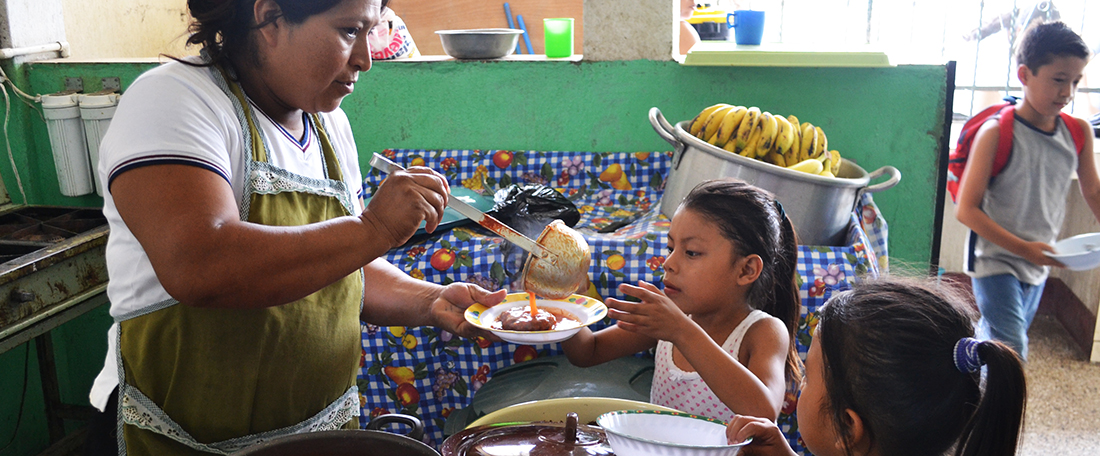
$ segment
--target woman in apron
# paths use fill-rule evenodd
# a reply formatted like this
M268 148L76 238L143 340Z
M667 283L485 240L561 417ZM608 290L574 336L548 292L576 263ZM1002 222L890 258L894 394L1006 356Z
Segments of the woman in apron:
M446 179L426 167L391 175L363 209L359 162L348 120L338 106L371 64L367 33L379 20L379 0L190 0L192 43L203 46L201 56L170 62L141 75L125 92L103 143L98 168L106 183L104 212L111 228L107 257L112 318L107 362L91 393L92 404L104 409L110 397L117 405L118 454L140 455L228 454L267 439L294 433L357 427L359 403L356 379L361 349L360 320L379 325L433 325L462 336L487 336L463 320L463 309L475 302L496 304L505 291L491 293L472 284L437 285L411 278L379 257L410 238L423 220L431 231L440 223L448 192Z

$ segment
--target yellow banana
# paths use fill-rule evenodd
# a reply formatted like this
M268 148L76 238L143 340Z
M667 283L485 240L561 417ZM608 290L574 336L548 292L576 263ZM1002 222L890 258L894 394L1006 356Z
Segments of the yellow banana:
M761 158L766 155L774 146L778 130L778 123L774 115L768 112L762 113L761 125L762 135L757 145L755 154L757 158Z
M838 175L841 163L841 157L840 153L836 150L830 150L829 154L832 161L831 171L834 175Z
M776 150L772 150L767 153L763 159L766 162L782 167L786 167L786 161L783 155L779 154Z
M800 147L798 155L798 161L800 162L811 158L811 154L814 149L816 141L816 131L813 125L807 122L801 123Z
M796 116L790 115L787 119L792 126L793 140L790 148L785 157L788 162L794 163L798 161L799 152L801 147L801 127Z
M760 111L758 107L749 107L740 125L736 134L736 139L735 152L740 153L747 147L749 138L759 122L760 116Z
M736 137L734 136L729 139L722 147L725 150L732 153L737 153L736 148Z
M747 112L747 108L740 106L736 106L733 110L728 111L724 117L712 144L718 147L724 147L739 127L741 121Z
M716 110L710 115L701 134L700 138L708 141L717 134L718 129L727 112L733 109L733 106L727 105Z
M817 138L817 142L815 146L814 152L811 154L815 156L823 154L827 151L827 138L823 130L819 126L815 126L815 130Z
M789 152L794 140L794 131L789 121L781 116L774 116L778 128L775 143L775 150L780 156L784 156Z
M829 154L826 153L821 155L826 158L820 160L818 160L822 162L823 170L823 172L830 172L831 175L831 158L829 158Z
M830 170L826 169L817 175L828 177L835 177L835 176Z
M741 155L750 158L756 158L756 149L763 136L763 122L758 122L756 126L752 131L746 143L746 146L738 153Z
M730 105L723 103L719 103L706 108L699 113L693 120L689 130L689 133L696 137L700 136L698 132L702 131L711 114L717 109Z
M787 167L789 169L804 172L811 174L820 174L823 170L822 164L820 161L812 159L808 159Z

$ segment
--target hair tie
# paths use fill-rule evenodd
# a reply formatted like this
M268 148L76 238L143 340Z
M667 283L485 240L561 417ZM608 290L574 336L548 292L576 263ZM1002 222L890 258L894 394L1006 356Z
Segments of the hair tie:
M955 344L953 358L955 366L961 373L971 373L976 372L985 364L978 352L978 347L981 341L970 337L963 337Z
M786 215L782 204L777 200L773 200L776 209L778 214L781 221L786 218Z

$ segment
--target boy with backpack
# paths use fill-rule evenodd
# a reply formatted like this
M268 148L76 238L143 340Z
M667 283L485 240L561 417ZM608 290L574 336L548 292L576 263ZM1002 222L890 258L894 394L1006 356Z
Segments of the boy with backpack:
M1064 218L1066 197L1075 170L1084 197L1093 214L1100 220L1100 182L1095 163L1090 125L1061 111L1072 100L1090 55L1088 45L1062 21L1035 25L1027 30L1016 51L1017 75L1023 87L1024 98L1017 106L1008 105L973 126L978 132L964 130L949 167L955 172L963 165L958 182L950 182L949 187L956 198L955 218L972 230L966 264L981 315L978 331L982 338L999 340L1014 348L1024 361L1027 356L1027 331L1036 312L1050 266L1064 266L1043 252L1054 252L1050 244L1056 240Z

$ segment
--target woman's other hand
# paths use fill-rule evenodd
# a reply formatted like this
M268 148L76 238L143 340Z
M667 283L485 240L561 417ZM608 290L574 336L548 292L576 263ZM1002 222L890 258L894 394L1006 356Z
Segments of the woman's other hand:
M423 167L411 167L404 171L398 171L389 175L374 194L360 219L382 238L389 241L391 248L404 244L416 231L423 220L426 224L426 232L433 232L440 223L446 206L449 187L444 176L433 170Z
M460 336L468 338L483 337L492 340L499 340L496 336L473 325L466 321L464 315L466 308L476 303L490 307L500 303L508 292L503 289L494 292L490 292L475 284L462 282L456 282L445 286L437 297L430 305L431 318L436 326Z
M774 422L765 418L736 415L727 426L726 435L730 444L739 443L751 438L752 442L743 448L740 454L751 456L757 455L766 456L791 456L796 454L790 447L785 437Z

